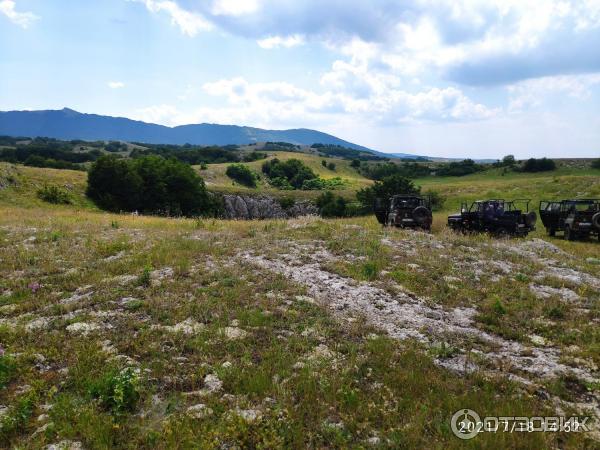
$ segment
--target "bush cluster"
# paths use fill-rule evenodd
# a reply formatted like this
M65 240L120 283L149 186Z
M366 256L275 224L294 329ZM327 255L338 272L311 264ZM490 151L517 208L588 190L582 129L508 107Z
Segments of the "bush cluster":
M301 161L297 159L290 159L283 162L276 158L262 164L262 171L270 180L272 185L281 189L303 189L303 184L307 181L316 179L317 175Z
M334 195L332 192L328 191L321 194L316 200L316 205L319 209L320 213L322 217L345 217L347 214L346 207L347 209L347 202L343 197Z
M524 172L535 172L552 171L556 169L556 163L552 159L544 158L539 159L531 158L524 162L521 170Z
M46 185L37 191L37 197L43 201L54 204L70 204L71 200L70 196L67 190L54 185Z
M226 175L230 178L245 186L255 188L256 186L257 176L250 168L243 164L237 163L228 166L226 170Z
M190 166L175 159L166 159L156 156L149 156L131 160L119 159L111 155L101 157L91 167L88 174L88 187L86 193L100 208L114 212L125 211L138 211L143 213L176 216L182 215L187 216L212 215L216 213L217 206L208 193L203 181Z
M411 195L410 194L420 195L420 188L413 183L410 179L399 175L392 175L374 183L372 186L359 190L356 195L357 199L362 206L362 210L366 213L372 212L374 210L375 200L379 198L387 200L394 195L399 194Z

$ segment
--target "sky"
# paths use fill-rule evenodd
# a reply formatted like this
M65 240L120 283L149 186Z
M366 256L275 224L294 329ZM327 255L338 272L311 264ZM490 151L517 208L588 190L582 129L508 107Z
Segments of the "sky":
M0 0L0 110L61 109L65 106L82 112L120 116L171 126L202 122L253 126L272 129L305 128L317 129L380 151L443 157L499 158L509 153L518 157L600 157L600 0L100 0Z

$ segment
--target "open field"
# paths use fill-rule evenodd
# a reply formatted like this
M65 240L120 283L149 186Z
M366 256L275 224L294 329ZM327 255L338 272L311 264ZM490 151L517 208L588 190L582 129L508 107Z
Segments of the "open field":
M108 214L96 210L83 196L86 173L1 165L0 214L0 342L5 353L0 358L0 439L4 447L36 448L66 440L82 443L85 448L302 448L306 447L407 448L578 448L597 445L598 434L556 433L483 433L471 441L459 441L450 430L450 416L460 408L471 408L481 415L544 416L561 413L598 414L600 347L600 243L547 239L541 229L527 239L497 241L485 236L459 236L444 230L444 213L437 214L433 234L382 229L372 217L335 220L304 218L286 221L231 221L153 218ZM422 181L422 185L469 199L513 188L536 199L554 192L566 196L598 192L598 177L586 172L524 178L519 175ZM35 190L46 183L68 185L75 205L49 206L35 197Z

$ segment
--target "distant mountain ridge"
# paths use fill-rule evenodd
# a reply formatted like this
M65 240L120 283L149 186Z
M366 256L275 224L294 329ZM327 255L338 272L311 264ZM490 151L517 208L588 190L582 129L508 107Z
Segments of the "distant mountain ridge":
M36 137L47 137L65 140L79 139L92 141L97 140L113 140L159 144L227 145L232 144L243 145L255 142L286 142L298 145L310 145L317 143L339 145L349 148L389 156L319 131L308 129L268 130L244 126L211 124L207 123L169 127L125 118L81 113L68 108L59 110L17 111L0 112L0 135Z

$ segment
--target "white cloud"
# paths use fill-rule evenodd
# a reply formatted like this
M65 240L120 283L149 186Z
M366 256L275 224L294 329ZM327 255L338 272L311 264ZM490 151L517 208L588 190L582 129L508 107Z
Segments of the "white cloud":
M508 111L512 113L519 113L532 108L536 108L541 106L554 96L558 95L562 97L566 95L576 100L583 101L589 98L592 94L592 90L595 86L600 85L600 74L589 74L585 75L570 75L546 77L534 79L525 80L506 87L509 94L509 102Z
M125 83L118 81L111 81L107 83L108 87L112 89L120 89L125 87Z
M211 12L215 15L232 16L240 16L256 12L259 8L259 0L215 0L213 3Z
M299 88L285 82L251 83L240 77L205 84L203 88L208 94L226 98L228 104L227 108L234 107L246 113L245 118L252 120L261 119L262 123L282 123L334 122L337 115L351 115L359 117L366 123L387 125L414 121L468 121L488 119L497 115L500 111L472 101L460 89L449 87L444 89L432 88L413 93L389 85L385 79L366 80L367 87L357 95L349 89L335 89L319 92Z
M10 20L17 25L25 29L29 27L32 23L39 19L39 17L31 12L16 12L16 5L15 1L11 0L0 0L0 13L4 14Z
M293 35L284 37L280 36L270 36L266 38L258 40L257 42L260 47L266 49L271 49L283 47L285 48L289 48L301 45L305 43L303 36L297 34Z
M168 0L128 0L130 1L141 2L153 13L165 12L170 16L172 24L178 26L183 34L192 37L196 36L201 31L206 31L212 29L211 23L204 18L201 14L189 11L182 8L174 1Z
M178 122L178 117L181 117L182 113L173 105L162 104L139 109L134 112L132 118L146 122L168 125L178 125L185 124L186 122Z

